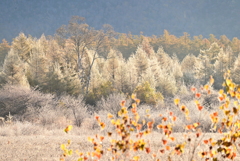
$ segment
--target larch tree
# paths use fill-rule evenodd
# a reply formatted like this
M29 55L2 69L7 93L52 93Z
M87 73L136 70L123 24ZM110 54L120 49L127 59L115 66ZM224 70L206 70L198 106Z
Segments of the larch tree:
M130 72L129 70L126 62L125 59L120 59L119 64L118 72L117 87L120 92L126 93L130 93L133 91L130 91L130 84L128 84L129 80L129 77L127 77L131 74L128 72Z
M10 49L10 46L8 42L4 39L3 39L1 44L0 42L0 66L2 66L5 58L8 53Z
M134 61L134 65L137 71L137 76L138 82L141 82L144 74L146 74L146 70L149 68L149 64L148 57L146 53L143 49L143 46L140 44L137 49L135 54L134 54L133 58L135 62Z
M1 74L1 82L10 84L11 85L18 85L28 87L30 87L26 76L25 75L25 63L21 60L16 52L12 49L11 48L8 54L5 59L3 66L3 70Z
M198 78L202 79L202 83L205 84L206 84L208 80L211 75L214 76L216 71L215 68L215 64L218 59L218 56L221 49L217 43L215 42L213 43L212 43L209 49L205 50L200 50L200 53L199 58L201 62L201 66L199 66L198 71Z
M240 84L240 55L239 55L236 60L234 64L234 67L232 71L232 77L234 82L238 84Z
M181 65L181 70L183 74L183 79L185 84L188 85L194 84L196 81L195 76L197 64L197 59L194 55L190 54L188 55L182 60Z
M32 46L32 49L30 54L30 58L28 62L27 74L26 74L28 78L30 85L34 87L42 84L45 76L48 71L48 68L49 62L46 56L46 54L44 50L44 46L42 46L41 39L40 39L36 41L35 41Z
M135 65L135 59L133 56L129 58L126 63L126 66L128 70L126 71L125 71L127 79L126 78L127 82L126 82L128 85L129 89L129 93L131 94L137 85L138 83L138 74L137 67Z
M12 43L12 47L14 51L15 52L19 55L20 59L24 61L24 62L28 62L28 61L30 57L30 52L32 48L32 41L34 41L30 38L26 37L24 33L20 33L18 37L14 38Z
M120 65L120 61L122 58L122 56L120 52L115 50L110 50L110 53L109 51L107 58L108 56L108 58L105 63L104 68L105 74L104 74L109 80L110 81L111 81L114 88L118 87L117 86L117 82L119 78L117 77L119 76L118 73L118 69Z

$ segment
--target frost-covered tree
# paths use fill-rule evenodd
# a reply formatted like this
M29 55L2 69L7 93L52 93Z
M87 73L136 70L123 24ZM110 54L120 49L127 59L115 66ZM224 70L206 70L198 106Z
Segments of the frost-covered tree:
M44 46L42 46L41 39L40 39L33 43L31 52L29 61L28 62L27 75L29 82L31 86L36 86L42 84L45 76L48 71L48 67L50 62L49 61L46 56L46 54L44 51Z
M239 55L236 60L234 64L234 67L232 71L232 77L234 82L238 84L240 84L240 55Z
M25 62L27 62L29 60L30 56L30 52L32 48L32 41L34 41L30 38L26 37L24 33L20 33L18 37L14 38L12 44L12 48L16 54L17 53L19 55L20 59L24 61Z
M114 50L110 50L110 53L109 51L107 58L108 56L108 58L105 63L104 68L104 75L108 80L112 82L114 88L116 88L116 84L118 79L119 74L118 73L118 69L120 65L120 61L122 58L122 56L120 52Z
M144 74L146 74L146 71L149 67L149 63L148 58L146 53L143 49L142 45L139 45L134 56L133 57L134 61L134 65L136 69L137 73L138 82L141 82Z
M196 70L198 66L198 61L196 57L194 55L190 54L188 55L182 60L181 65L181 70L183 73L183 79L185 84L187 85L191 85L195 83L196 83L196 77L195 79Z
M11 49L5 59L3 66L3 70L1 74L1 82L6 83L13 85L18 85L22 86L29 87L29 84L27 79L25 75L25 66L24 62L20 59L17 53L12 49Z

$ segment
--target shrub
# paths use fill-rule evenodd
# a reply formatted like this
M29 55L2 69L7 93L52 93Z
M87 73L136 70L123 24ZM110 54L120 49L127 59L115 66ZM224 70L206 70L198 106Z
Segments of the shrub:
M150 85L150 83L146 81L142 84L136 87L136 90L135 88L134 93L136 93L137 97L144 103L155 105L160 101L164 101L162 100L164 99L161 93L155 91L155 89L153 89Z

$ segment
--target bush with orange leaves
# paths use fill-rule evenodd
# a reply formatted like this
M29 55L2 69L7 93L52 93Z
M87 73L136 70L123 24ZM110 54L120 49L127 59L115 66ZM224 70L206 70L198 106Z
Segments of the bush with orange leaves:
M184 126L185 132L180 134L185 139L180 139L179 134L175 134L172 130L175 124L177 124L178 118L171 110L166 117L159 113L159 116L162 122L156 125L154 120L147 121L141 120L138 111L138 105L140 101L135 95L131 95L134 102L130 111L129 112L125 106L125 101L120 102L121 108L117 117L109 113L108 116L112 125L115 127L115 131L108 131L106 137L98 134L94 137L88 137L88 141L92 143L93 147L93 151L84 153L76 151L79 161L90 160L127 160L132 161L147 160L147 157L142 157L141 152L150 157L150 160L154 160L158 161L163 160L186 160L190 161L195 160L212 160L214 161L226 159L232 160L236 159L239 153L240 124L239 114L240 108L240 87L232 82L230 78L230 73L228 72L225 76L225 80L224 84L225 90L220 90L218 98L221 104L218 111L209 113L200 103L198 100L201 98L203 93L211 94L212 87L214 80L211 76L209 83L199 89L193 87L191 90L195 96L194 101L196 108L203 117L210 117L212 134L204 133L201 129L201 122L190 123L191 117L188 107L181 103L181 99L175 98L174 102L184 116L187 121L186 125ZM73 154L73 150L69 149L68 148L71 143L70 141L66 144L62 144L60 148L64 151L60 160L65 160L66 157ZM146 138L153 133L153 129L154 125L159 130L157 140L158 141L157 148L154 148L152 142L155 137ZM99 116L95 116L95 118L101 128L104 129L106 125ZM103 141L109 139L109 143L104 146ZM73 127L68 127L64 130L67 132ZM218 117L221 112L224 117ZM214 139L213 135L217 135L218 137ZM113 135L118 137L114 138Z

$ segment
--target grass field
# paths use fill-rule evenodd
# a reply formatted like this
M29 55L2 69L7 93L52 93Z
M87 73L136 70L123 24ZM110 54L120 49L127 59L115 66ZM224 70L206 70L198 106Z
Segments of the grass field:
M87 128L85 132L84 129L76 129L71 132L74 134L66 134L62 131L57 131L58 134L52 136L52 132L46 133L46 131L44 135L31 135L9 136L0 136L0 160L3 161L59 161L63 150L60 149L60 145L67 142L69 140L73 141L69 148L76 150L83 151L81 152L93 151L93 147L91 143L86 140L88 136L94 137L97 131L90 132ZM200 158L197 151L206 148L204 145L199 146L195 153L191 152L196 144L194 145L192 140L192 145L189 144L185 150L184 154L177 156L171 157L171 161L182 161L189 160L192 155L194 156L194 160L205 160ZM144 138L152 148L151 150L156 152L163 147L161 140L163 136L157 132L153 132L152 134L148 135ZM174 133L173 135L177 139L168 145L174 145L184 142L187 134L181 133ZM138 152L134 154L140 156L141 160L147 161L148 160L150 161L154 159L144 151L142 152ZM221 136L218 134L208 133L204 134L204 138L199 138L199 140L203 140L211 137L216 139ZM162 160L167 160L166 154L160 154L159 152L158 157ZM72 157L69 157L65 160L77 160L78 155L73 155ZM107 153L101 160L109 160ZM108 141L108 140L106 138L102 145L106 146ZM239 156L234 159L236 161L240 160ZM194 138L190 134L186 137ZM105 132L100 132L102 136ZM116 136L112 136L113 138Z

